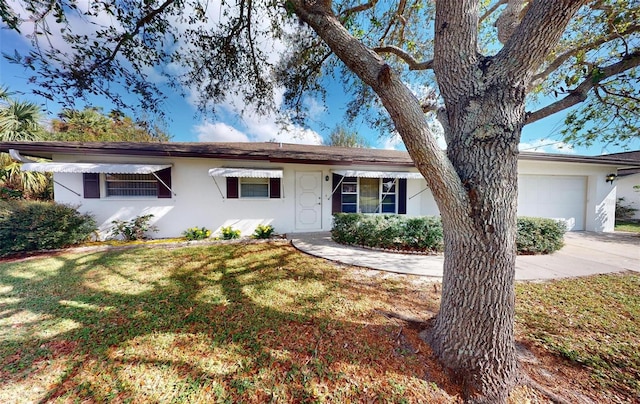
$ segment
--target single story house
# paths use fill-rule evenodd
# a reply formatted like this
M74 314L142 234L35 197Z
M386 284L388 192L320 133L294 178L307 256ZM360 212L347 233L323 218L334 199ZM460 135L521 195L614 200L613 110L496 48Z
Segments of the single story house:
M336 212L392 213L411 215L438 215L438 210L432 194L407 153L402 151L270 143L94 143L72 142L0 142L0 151L12 151L13 157L26 162L22 169L53 173L55 201L77 206L80 211L92 213L96 217L102 235L108 235L112 220L128 220L140 215L154 214L153 222L159 229L155 237L176 237L191 226L205 227L215 231L226 225L241 230L244 235L251 234L258 224L272 224L277 233L328 231L332 228L332 214ZM609 157L593 157L522 152L519 161L519 215L545 217L564 220L570 230L613 231L616 194L616 183L608 177L619 169L634 167L627 161ZM29 162L27 158L48 158L50 162Z
M628 160L630 164L634 164L635 168L627 168L618 170L616 181L617 198L623 198L622 204L629 207L637 209L633 215L633 219L640 220L640 150L632 151L605 155L601 157L621 159L622 160Z

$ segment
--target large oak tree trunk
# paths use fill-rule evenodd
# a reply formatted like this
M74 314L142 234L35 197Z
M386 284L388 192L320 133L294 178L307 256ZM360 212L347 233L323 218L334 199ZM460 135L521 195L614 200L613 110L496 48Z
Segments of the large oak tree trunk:
M431 344L442 362L463 381L467 398L473 401L502 402L515 384L518 375L514 339L514 289L517 223L517 164L519 136L524 116L524 89L490 89L484 94L461 105L450 107L448 135L448 155L460 177L467 193L467 204L440 207L445 235L445 258L441 308L431 333Z
M389 113L416 166L425 178L439 206L444 227L445 253L442 305L430 335L432 346L444 365L455 372L464 383L467 400L481 402L504 402L518 376L514 339L514 302L515 244L517 228L517 148L525 119L524 104L526 89L532 75L557 42L572 16L586 0L560 0L545 2L531 2L529 10L501 51L492 57L484 57L478 53L477 39L479 4L476 0L436 1L436 9L433 68L445 106L441 121L447 142L446 156L439 148L426 122L421 104L384 60L350 34L332 12L331 2L292 0L297 15L314 29L346 66L374 90Z

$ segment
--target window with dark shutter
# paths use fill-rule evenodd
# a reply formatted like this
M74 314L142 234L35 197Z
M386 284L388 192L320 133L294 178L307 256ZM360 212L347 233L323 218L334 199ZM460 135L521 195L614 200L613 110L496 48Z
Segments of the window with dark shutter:
M406 214L407 206L407 180L402 178L398 180L398 214Z
M157 186L157 198L171 198L172 196L171 185L172 187L171 180L171 167L156 172L157 177L162 181L158 181Z
M239 182L237 177L228 177L226 178L227 192L227 198L229 199L238 198L239 196L238 188Z
M83 188L84 198L91 199L100 198L100 174L96 173L83 173Z
M332 174L332 189L336 191L334 191L332 197L332 213L341 213L342 199L341 186L338 186L343 176L336 174Z
M281 198L281 179L279 178L270 178L269 182L270 190L269 197L272 199L277 199Z

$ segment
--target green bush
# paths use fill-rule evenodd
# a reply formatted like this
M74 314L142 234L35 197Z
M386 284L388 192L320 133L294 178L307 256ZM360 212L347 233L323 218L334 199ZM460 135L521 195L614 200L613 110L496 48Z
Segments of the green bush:
M388 249L430 252L443 251L443 229L439 218L427 216L423 217L408 217L401 215L368 215L352 213L339 213L334 215L332 234L332 239L338 243ZM519 254L549 254L561 248L563 244L563 237L566 230L564 223L550 219L521 217L518 221L517 249Z
M621 222L634 219L635 213L639 210L630 205L633 203L627 203L623 197L617 199L615 209L615 220Z
M442 227L438 218L434 217L408 217L401 215L371 215L344 213L334 214L334 225L332 231L332 239L339 243L365 246L370 247L402 250L425 251L442 251Z
M81 243L91 238L97 230L96 223L93 217L87 214L81 214L73 207L66 205L49 202L22 201L13 200L9 201L0 201L0 256L40 250L57 249Z
M269 239L274 231L274 227L270 225L265 225L261 224L256 227L252 236L252 237L256 239Z
M193 227L184 231L183 234L186 239L191 241L194 240L202 240L207 238L211 235L211 231L207 229L204 227L199 228L197 227Z
M518 232L517 237L517 250L519 254L550 254L560 249L563 245L563 238L566 231L566 226L564 222L551 219L530 217L519 217L517 227Z
M225 240L236 239L240 238L241 232L240 230L236 230L231 227L232 226L226 226L228 227L223 227L221 228L222 238Z
M128 221L116 220L112 221L113 226L111 230L111 236L115 238L121 238L127 241L142 240L147 238L146 232L158 232L157 226L149 225L150 220L155 216L152 214L148 214L146 215L138 216L133 219Z

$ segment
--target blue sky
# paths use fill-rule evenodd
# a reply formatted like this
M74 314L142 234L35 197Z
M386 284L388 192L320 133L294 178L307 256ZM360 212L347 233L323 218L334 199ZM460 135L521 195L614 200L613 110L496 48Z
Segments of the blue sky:
M207 141L278 141L296 143L318 144L328 137L332 130L343 121L347 101L338 83L326 83L329 89L328 106L324 106L311 99L307 100L312 107L313 115L306 129L290 124L288 130L283 130L275 121L275 116L258 116L254 114L247 114L241 118L234 113L230 103L219 107L219 113L215 120L199 116L191 100L171 92L164 107L169 119L166 123L166 130L172 137L172 141L188 142ZM580 147L574 148L559 141L559 134L565 114L559 113L548 118L525 127L522 136L521 150L557 153L567 153L587 155L595 155L625 151L618 147L596 144L588 148ZM0 85L7 86L20 99L39 103L50 118L55 117L61 108L59 104L32 95L33 86L29 84L27 79L31 72L27 72L23 67L9 63L4 57L0 59ZM378 132L363 125L352 127L367 139L373 148L403 148L400 139L389 136L379 137ZM0 46L2 53L13 53L15 48L23 52L30 47L27 39L7 29L0 29ZM91 105L101 107L106 112L113 108L110 104L101 99L93 99ZM631 149L640 149L640 140L630 145ZM82 103L75 107L82 108L86 104Z

